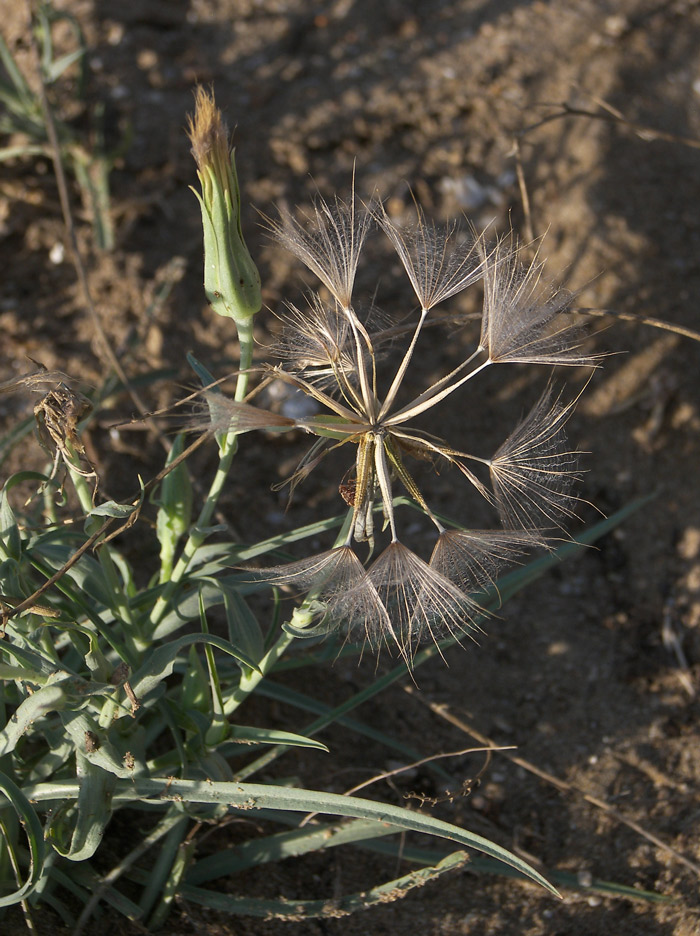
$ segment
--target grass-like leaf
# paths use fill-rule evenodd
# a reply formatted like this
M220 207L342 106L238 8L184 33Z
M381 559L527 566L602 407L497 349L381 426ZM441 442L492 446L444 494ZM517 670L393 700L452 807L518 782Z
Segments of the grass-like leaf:
M592 878L590 883L582 884L578 875L570 872L547 869L547 878L562 888L588 893L593 892L609 897L621 899L630 899L658 903L669 903L674 899L666 895L618 883ZM386 841L368 841L360 846L365 850L391 856L406 862L430 866L446 858L450 853L435 849L427 849ZM495 874L508 877L521 877L517 872L492 859L481 856L474 856L469 865L469 871L479 874Z
M432 867L420 869L381 885L347 896L330 900L286 900L254 899L234 896L191 886L186 884L181 891L183 898L208 907L233 913L291 922L317 918L337 918L378 905L382 905L398 900L415 887L420 887L442 875L464 866L469 860L468 855L458 850Z
M207 804L218 804L246 811L268 809L307 813L312 812L380 821L397 830L413 831L433 835L453 841L462 846L471 848L505 863L556 895L557 891L543 876L517 855L475 833L470 832L444 821L399 807L356 797L266 784L233 783L189 780L170 778L166 780L134 778L130 781L116 780L113 797L114 803L137 800L148 802L181 802ZM50 783L31 786L24 793L33 800L74 799L79 795L79 783Z
M234 725L231 729L231 735L234 741L241 744L280 744L292 747L307 747L328 752L328 747L321 742L298 734L277 729L260 728L250 726Z

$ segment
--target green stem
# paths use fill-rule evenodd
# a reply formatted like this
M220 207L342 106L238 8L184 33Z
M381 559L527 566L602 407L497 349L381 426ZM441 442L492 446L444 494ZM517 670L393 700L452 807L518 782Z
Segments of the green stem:
M224 715L229 716L255 690L260 683L274 668L294 639L294 635L283 630L277 640L259 663L259 672L244 672L241 677L239 685L227 698L224 704ZM302 621L306 618L309 623L313 616L311 608L318 595L318 588L310 592L292 615L291 622ZM346 542L348 532L352 528L353 510L349 509L335 541L335 548Z
M219 464L199 516L190 533L179 559L173 569L169 580L154 605L150 617L151 626L155 628L170 607L170 600L184 577L195 555L208 536L208 528L210 524L237 450L237 432L230 432L219 441ZM238 402L243 401L247 393L249 376L248 371L252 360L253 346L252 322L238 323L238 329L240 348L240 367L234 399Z
M94 507L92 492L84 476L67 462L72 483L78 497L81 508L87 516Z
M122 621L123 625L124 644L129 653L131 660L138 660L146 646L143 642L126 595L118 570L113 560L110 549L107 545L98 545L97 550L98 558L113 597L113 609ZM71 479L82 509L87 515L93 508L93 494L84 476L69 465ZM100 522L99 518L92 518L92 523L97 527ZM89 523L87 530L89 536L94 531Z
M275 667L277 663L295 638L294 636L283 631L268 652L259 663L259 671L245 672L241 677L239 685L226 699L224 706L224 714L229 717L255 690L259 684Z

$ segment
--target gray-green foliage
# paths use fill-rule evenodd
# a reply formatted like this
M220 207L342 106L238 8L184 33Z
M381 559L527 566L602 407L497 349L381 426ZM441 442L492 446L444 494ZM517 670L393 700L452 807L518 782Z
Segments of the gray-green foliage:
M274 653L275 626L259 626L246 598L257 586L229 569L244 557L272 554L300 537L310 538L342 524L344 517L336 517L253 546L207 545L173 594L157 628L153 628L148 615L162 586L159 571L145 587L137 588L129 565L111 543L100 547L96 558L84 554L31 609L7 621L0 666L4 727L0 735L0 788L2 792L2 904L51 905L69 923L81 901L91 913L101 900L132 918L161 922L175 894L244 914L284 913L280 902L221 896L201 885L234 871L228 850L198 861L186 838L194 820L217 821L237 812L289 823L291 814L313 812L342 818L319 820L290 833L253 836L247 850L236 849L237 861L250 852L242 867L342 844L362 845L407 829L437 835L501 861L546 886L551 886L521 859L482 837L424 814L383 803L286 785L253 783L250 778L292 747L305 746L321 753L333 749L332 730L322 744L314 735L341 720L348 725L347 713L409 673L404 662L335 709L327 710L296 733L246 725L243 703L256 688L272 691L281 655ZM2 583L12 583L15 604L66 562L81 538L60 529L32 529L26 516L18 524L10 504L11 477L0 495ZM142 841L108 874L95 872L92 861L109 829L111 815L127 806L144 811ZM425 872L412 873L366 894L343 898L347 911L376 903L385 888L403 891L426 880ZM542 574L559 558L552 553L500 581L502 599ZM168 498L161 494L159 511L188 499L189 479L173 471ZM410 761L417 753L360 722L350 721L353 731L379 739ZM127 899L118 886L122 877L141 885L141 899ZM429 878L443 873L462 861L458 853L428 869ZM412 664L414 670L452 642L420 650ZM297 914L310 915L329 911L301 895ZM321 646L303 659L307 666L328 667ZM597 525L581 542L594 540L622 518L616 517ZM219 608L226 623L225 634L206 633ZM303 722L304 701L287 696ZM583 548L574 542L561 547L563 554ZM173 526L160 524L161 535L173 536Z

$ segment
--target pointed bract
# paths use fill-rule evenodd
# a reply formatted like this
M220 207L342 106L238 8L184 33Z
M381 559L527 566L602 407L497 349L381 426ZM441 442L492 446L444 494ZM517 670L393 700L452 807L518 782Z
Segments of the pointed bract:
M185 423L184 428L188 431L197 431L218 433L233 432L240 434L256 430L289 431L297 427L298 423L294 419L248 404L235 401L220 392L204 389L197 394L206 401L206 407L201 407L201 412L197 412Z

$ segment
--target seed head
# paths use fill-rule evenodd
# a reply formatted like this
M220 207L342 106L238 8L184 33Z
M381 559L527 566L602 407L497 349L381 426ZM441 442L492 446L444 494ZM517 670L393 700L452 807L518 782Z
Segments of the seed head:
M575 509L579 499L571 493L572 486L581 479L577 468L578 453L567 448L565 426L572 412L574 403L562 404L561 394L555 396L550 384L530 412L500 447L489 463L495 498L503 526L509 529L535 530L560 527L562 520L575 516Z
M422 309L427 311L481 279L489 256L480 236L471 230L466 233L455 220L443 228L426 219L420 206L416 205L417 219L413 226L402 228L394 224L380 203L375 212L375 217L394 247L405 269Z
M313 214L298 221L288 210L281 212L280 220L266 219L270 232L315 274L331 293L342 309L352 306L352 293L361 250L370 225L371 215L365 207L357 204L353 193L349 202L345 202L336 196L331 204L320 198L314 203Z
M520 265L516 247L503 241L490 248L483 235L462 232L455 224L441 230L418 213L417 225L407 231L394 225L381 205L358 205L353 191L349 200L317 201L308 226L287 213L269 225L276 236L314 272L332 295L330 303L313 293L304 308L288 303L276 366L265 369L268 376L280 379L313 398L320 408L316 416L292 419L217 397L225 429L244 432L255 428L300 429L317 438L288 481L292 492L331 451L350 452L350 467L339 480L339 491L350 508L345 534L335 546L318 556L250 573L257 581L288 586L305 595L305 617L297 616L294 633L321 634L342 628L350 640L362 640L375 649L393 645L408 662L423 639L473 637L485 613L475 597L494 590L502 565L520 561L532 548L548 544L549 531L575 512L577 500L571 489L578 478L577 453L566 445L565 427L575 402L567 403L550 387L492 457L450 445L436 434L413 426L416 417L439 408L449 398L463 392L484 368L503 363L592 363L563 314L568 301L565 295L542 285L542 261ZM386 332L358 312L352 294L361 250L373 222L386 235L398 254L420 304L397 364L377 351L386 348ZM484 319L479 344L454 367L411 398L404 386L430 310L482 279L484 283ZM432 510L412 471L412 461L455 468L500 515L502 530L448 529ZM395 505L395 490L400 487L437 527L438 540L427 563L401 541ZM352 542L368 543L372 556L377 538L386 530L389 542L366 569L355 553Z

